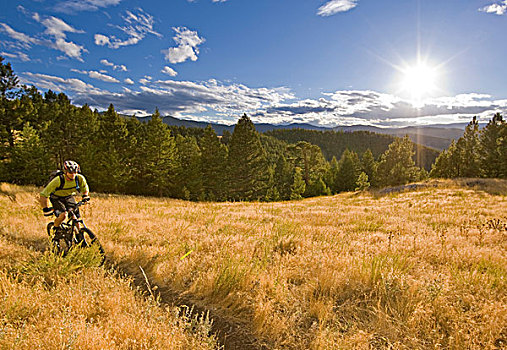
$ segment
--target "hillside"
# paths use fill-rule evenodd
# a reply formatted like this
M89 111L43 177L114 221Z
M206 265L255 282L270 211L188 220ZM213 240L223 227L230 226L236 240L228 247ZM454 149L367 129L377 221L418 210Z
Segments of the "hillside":
M425 146L439 150L446 149L451 144L452 140L456 140L463 135L463 130L467 124L437 125L421 127L383 128L363 125L347 126L343 126L332 128L322 127L304 123L295 123L284 125L279 125L260 123L255 125L257 131L263 133L275 130L283 130L298 129L322 131L341 131L349 133L360 131L368 131L373 133L390 135L402 137L408 135L413 142ZM234 125L228 125L186 120L180 119L169 116L165 116L163 119L165 123L171 126L181 126L189 128L204 128L210 124L218 135L222 135L224 131L233 132ZM150 117L139 117L138 120L146 120Z
M447 130L442 128L418 128L414 127L398 129L382 129L374 127L358 127L347 127L331 129L304 124L294 124L277 126L268 124L254 124L257 131L289 143L295 143L299 141L306 141L319 146L328 161L335 157L339 159L346 148L361 155L369 148L376 159L387 150L389 144L394 141L395 136L402 137L406 135L414 142L414 158L416 165L430 171L432 165L440 153L436 150L447 148L454 137L459 138L463 132L458 129ZM201 137L199 131L208 125L212 126L218 135L222 135L224 131L233 132L235 126L230 126L182 120L172 117L164 117L163 121L168 125L179 128L177 133L190 134ZM146 121L149 117L139 118L139 120ZM432 133L439 136L431 136Z
M507 181L473 179L461 182L437 181L397 189L388 194L348 193L293 202L261 203L198 203L156 198L92 194L91 205L84 208L83 215L88 225L97 232L106 250L108 262L133 276L139 276L139 265L143 268L153 289L157 286L163 302L171 293L203 310L210 310L220 319L229 321L229 329L236 329L229 337L239 340L256 339L255 343L227 347L241 349L366 349L375 348L416 349L466 349L503 348L507 343L507 196ZM45 220L34 200L37 189L2 185L0 196L0 223L2 251L2 279L10 282L0 288L4 302L0 311L8 336L0 336L0 345L9 348L23 334L23 344L37 344L34 339L45 329L57 348L63 348L70 342L82 345L88 339L110 339L113 333L124 344L105 348L126 348L126 337L142 340L154 328L157 337L175 322L150 314L162 311L139 299L143 312L127 312L131 290L111 295L103 293L105 271L96 268L81 270L68 280L76 286L84 303L80 308L72 301L60 308L54 306L53 316L64 312L63 318L46 317L37 307L43 301L27 301L50 299L47 290L67 300L65 279L58 280L56 287L25 283L27 274L18 273L19 279L9 277L18 263L40 256L46 245ZM120 335L117 330L127 323L131 331ZM106 321L112 311L124 318ZM99 324L90 323L91 316Z
M340 132L297 129L290 130L272 130L265 134L290 143L296 143L299 141L307 141L320 147L326 159L331 160L334 156L339 160L345 150L348 149L355 152L360 156L369 148L372 152L373 156L377 159L387 150L389 145L394 141L395 137L387 134L379 134L368 131ZM433 149L415 143L414 148L415 153L414 158L416 165L429 171L438 156L439 152Z

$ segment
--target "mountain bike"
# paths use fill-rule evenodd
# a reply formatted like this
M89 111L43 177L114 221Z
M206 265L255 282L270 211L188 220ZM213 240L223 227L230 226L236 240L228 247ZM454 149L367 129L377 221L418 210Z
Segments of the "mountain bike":
M68 219L60 224L60 230L53 234L54 221L47 224L47 232L51 239L51 250L56 254L65 256L73 247L78 247L85 248L93 246L91 245L96 245L102 257L101 263L105 262L105 251L94 233L85 225L84 221L76 216L75 210L87 202L79 201L74 208L70 208L66 211ZM78 224L82 227L78 230Z

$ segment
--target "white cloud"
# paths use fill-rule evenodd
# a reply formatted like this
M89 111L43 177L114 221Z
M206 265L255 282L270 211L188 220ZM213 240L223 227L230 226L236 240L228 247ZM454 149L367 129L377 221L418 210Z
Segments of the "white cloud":
M99 46L110 45L110 40L108 37L101 34L95 34L94 36L95 44Z
M93 71L89 71L88 74L90 77L96 79L101 80L105 82L119 83L121 82L117 79L113 77L103 74L99 72Z
M161 71L162 73L167 74L173 77L177 75L178 73L173 69L171 67L165 66Z
M358 124L363 124L381 126L402 126L418 124L422 125L434 123L466 122L475 114L486 120L497 111L506 111L504 100L492 100L490 95L472 93L427 100L420 108L416 108L408 101L392 95L367 90L363 91L345 90L332 93L323 93L328 98L321 98L317 100L303 100L288 104L275 104L255 114L256 118L265 122L283 119L287 121L295 121L330 126Z
M101 46L107 45L109 48L116 49L125 46L134 45L144 39L147 34L152 34L161 37L162 35L153 29L154 20L153 17L145 12L140 8L138 8L136 13L126 11L126 15L122 17L126 25L124 26L115 26L127 35L129 38L122 40L113 35L109 36L102 34L95 34L95 44Z
M195 62L198 58L199 51L198 46L206 41L205 39L200 37L196 31L192 31L185 27L177 27L172 29L176 32L175 38L173 38L178 45L177 47L172 47L166 50L161 50L165 55L165 59L174 64L184 62L189 59Z
M33 18L47 28L44 33L55 37L56 38L65 39L66 37L65 32L78 33L84 33L84 31L75 29L62 20L58 18L52 16L41 20L40 16L36 12L33 17Z
M99 62L102 64L113 68L113 70L126 71L127 71L127 67L124 65L117 65L111 62L110 63L107 59L103 59Z
M0 55L6 57L13 59L18 59L24 62L28 62L32 60L30 58L27 54L17 51L19 52L14 53L0 52Z
M99 62L102 64L107 66L114 67L114 64L110 62L106 59L103 59Z
M181 63L187 61L185 60L189 59L195 62L198 58L197 54L191 46L184 46L172 47L165 51L162 51L162 53L165 53L165 59L169 61L173 64Z
M83 31L73 28L62 20L55 17L50 17L43 19L36 13L31 17L43 25L47 29L42 33L53 38L44 40L33 38L28 35L16 31L6 24L0 22L0 31L5 33L17 42L21 47L29 48L33 44L50 47L54 49L62 52L70 58L74 58L80 61L84 61L81 56L83 52L88 52L83 46L70 42L66 42L66 32L79 33L84 33Z
M141 84L146 85L151 83L152 77L147 75L145 75L143 79L142 77L139 81Z
M201 44L205 42L204 38L199 37L196 31L192 31L185 27L178 27L172 29L176 32L176 36L174 38L175 42L180 46L184 46L187 45L192 47L196 47Z
M255 123L272 123L276 124L305 123L329 127L358 124L380 126L394 126L423 125L439 123L467 123L475 114L481 122L488 121L495 112L507 113L507 99L495 100L490 95L472 93L443 97L426 101L421 108L416 108L408 101L393 95L367 90L344 90L324 93L320 99L297 99L287 88L251 88L241 84L225 84L212 79L204 82L165 80L152 80L147 76L140 80L144 85L136 91L124 87L120 93L100 90L77 79L66 79L39 74L25 73L22 83L34 82L37 87L51 89L57 91L70 91L73 103L90 105L94 108L106 109L112 102L118 112L129 113L134 111L139 115L151 114L157 106L162 115L169 115L189 119L230 124L235 123L240 115L247 113ZM123 81L130 85L134 85L132 79L128 78ZM86 74L91 72L80 72Z
M317 14L320 16L330 16L340 12L345 12L351 10L357 6L357 0L331 0L319 8Z
M504 15L507 11L507 0L504 0L503 2L497 3L492 4L479 9L479 11L489 13L493 13L497 15Z
M90 84L88 84L78 79L70 78L72 79L66 79L59 77L43 74L26 72L19 75L21 83L29 85L34 85L40 89L50 89L56 92L63 92L68 93L69 91L79 93L87 94L89 93L94 94L98 94L102 93L102 91Z
M18 44L28 49L33 44L46 46L62 52L70 58L74 58L80 61L84 61L81 56L83 52L88 52L83 46L65 40L67 32L74 33L84 33L84 31L76 29L69 25L61 19L51 16L42 18L38 13L32 13L31 17L46 28L42 35L47 38L39 39L33 38L23 33L19 33L4 23L0 23L0 31L4 32L12 38L17 41ZM26 15L31 15L23 6L18 6L18 10L22 12Z
M122 0L71 0L65 1L60 2L55 6L55 10L57 11L71 14L78 11L96 11L100 8L105 8L105 7L118 5Z
M31 37L23 33L18 32L12 28L8 25L0 22L0 32L2 32L6 34L10 37L18 42L23 46L27 48L31 46L33 44L42 45L42 41Z
M87 52L87 50L82 46L69 42L65 42L66 36L65 32L78 33L84 33L84 31L76 29L66 23L62 20L53 16L43 19L35 12L33 18L43 25L46 29L43 33L56 38L52 46L58 50L62 51L68 56L73 58L77 58L82 61L81 56L81 51Z
M71 71L76 72L81 74L85 74L89 76L91 78L99 80L106 82L115 83L119 83L121 82L117 79L108 75L95 71L82 71L75 69L71 69Z
M66 55L71 58L74 58L82 62L83 62L81 55L84 52L88 52L83 46L79 45L76 44L72 42L68 42L61 38L59 38L55 40L55 42L50 46L53 48L62 52Z
M125 92L121 93L81 94L75 98L81 104L87 103L92 106L106 106L113 103L118 111L126 111L130 110L143 111L150 114L157 105L162 114L169 114L181 117L204 112L215 113L220 120L227 119L233 124L237 115L250 112L282 101L289 100L294 97L287 89L281 88L270 89L266 88L253 89L240 84L225 85L215 80L200 82L165 80L159 80L151 82L146 77L140 80L149 86L141 86L139 91Z

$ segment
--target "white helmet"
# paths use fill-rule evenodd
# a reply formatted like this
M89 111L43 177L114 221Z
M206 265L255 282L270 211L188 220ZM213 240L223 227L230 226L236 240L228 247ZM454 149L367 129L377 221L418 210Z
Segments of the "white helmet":
M70 160L68 160L64 162L63 168L66 172L71 173L77 173L80 171L80 167L79 164L74 161Z

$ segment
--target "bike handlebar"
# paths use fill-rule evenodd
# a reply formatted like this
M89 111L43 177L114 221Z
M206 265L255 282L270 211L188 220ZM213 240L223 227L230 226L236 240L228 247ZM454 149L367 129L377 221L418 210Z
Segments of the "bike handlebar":
M89 197L86 199L84 199L76 203L76 204L73 209L72 207L68 209L64 212L71 213L76 209L83 205L87 204L90 200ZM45 216L49 216L53 215L57 216L57 215L54 210L51 212L44 213ZM53 209L52 207L48 209Z
M87 204L89 202L89 198L88 200L82 200L76 203L77 204L73 207L75 208L70 208L66 211L68 212L71 212L83 205Z

